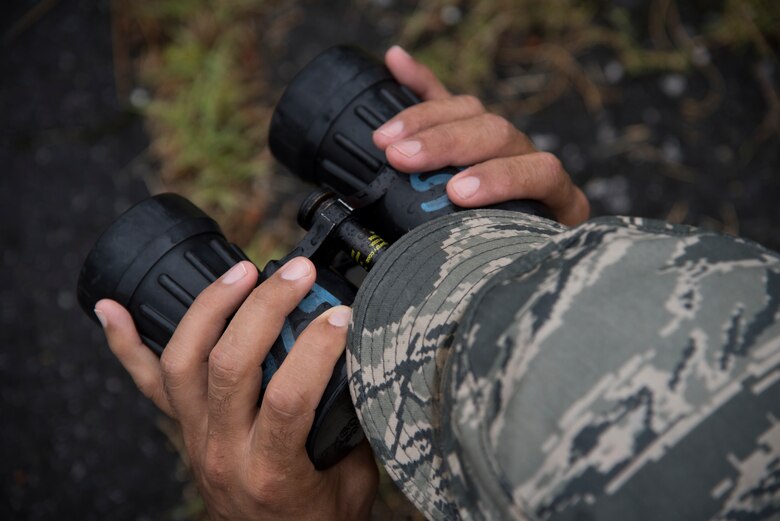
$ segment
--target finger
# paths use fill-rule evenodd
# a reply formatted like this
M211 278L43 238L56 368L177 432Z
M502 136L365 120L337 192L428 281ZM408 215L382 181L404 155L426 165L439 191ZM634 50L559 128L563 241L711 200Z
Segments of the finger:
M315 269L310 260L300 257L292 260L254 290L238 311L209 357L208 396L209 440L218 440L222 443L228 443L249 431L257 413L257 402L260 390L262 373L260 366L281 331L285 318L298 304L312 287L316 277Z
M304 450L307 437L312 425L316 409L331 376L336 362L344 350L351 311L348 307L338 306L327 311L315 319L298 338L293 348L268 385L260 409L253 434L252 450L267 464L282 470L296 464L308 469L312 466Z
M404 140L393 143L385 151L388 161L396 168L405 172L416 172L429 171L448 166L457 166L470 165L496 157L504 157L534 152L535 149L528 138L502 117L489 113L485 113L471 118L443 124L422 131Z
M451 95L448 91L429 68L418 62L403 49L397 45L390 48L385 55L385 64L399 83L406 86L424 100L442 99Z
M580 189L575 186L557 158L552 153L538 152L514 157L494 159L475 165L459 173L448 182L447 188L448 196L456 205L466 207L479 207L517 199L530 199L540 201L550 208L557 220L563 224L571 226L581 223L588 218L589 206L587 199Z
M200 293L180 322L171 339L162 354L161 363L165 390L172 407L181 423L185 436L196 433L203 433L206 424L207 402L208 357L210 352L223 332L228 319L256 284L257 270L250 262L243 261L238 263Z
M164 392L159 359L150 348L143 344L128 311L118 303L104 298L96 304L95 311L103 327L111 350L131 376L139 390L169 417L174 417L172 409Z
M415 134L425 129L446 123L469 118L485 112L484 106L476 97L465 95L463 96L456 96L430 101L409 107L391 119L376 130L373 135L373 139L378 148L383 150L389 145L396 141Z

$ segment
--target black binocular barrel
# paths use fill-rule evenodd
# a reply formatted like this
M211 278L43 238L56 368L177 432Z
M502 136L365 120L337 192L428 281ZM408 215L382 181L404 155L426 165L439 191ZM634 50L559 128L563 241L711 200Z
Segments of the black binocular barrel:
M78 284L78 299L85 313L97 320L93 311L97 302L104 298L114 299L128 309L144 343L160 355L182 318L198 294L238 262L247 258L239 248L227 242L217 223L189 201L175 194L161 194L142 201L120 216L99 238L83 265ZM348 394L345 359L342 355L315 414L314 424L307 441L307 450L316 467L325 468L336 462L363 438ZM330 307L341 304L352 304L355 289L341 277L327 269L318 270L317 283L305 299L286 319L284 333L276 340L263 364L263 390L291 348L295 339L314 318ZM259 277L264 280L267 269Z
M397 82L382 62L355 47L339 46L325 51L301 70L286 89L274 112L269 133L269 145L275 157L299 177L332 190L351 206L360 220L388 240L393 241L420 224L461 209L452 204L446 193L446 182L460 170L449 166L438 171L407 174L398 172L388 163L384 153L373 144L373 131L404 109L421 101L411 91ZM512 201L499 207L543 216L547 210L539 203L528 201Z
M226 241L217 223L189 201L175 194L162 194L144 200L123 214L100 236L83 265L78 284L78 298L83 310L95 320L93 310L98 300L108 298L116 300L129 310L145 344L160 354L170 338L176 326L197 295L232 266L246 257L241 250Z

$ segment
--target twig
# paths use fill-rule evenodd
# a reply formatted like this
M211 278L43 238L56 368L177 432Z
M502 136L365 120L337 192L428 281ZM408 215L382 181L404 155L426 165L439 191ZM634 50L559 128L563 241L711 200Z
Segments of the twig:
M112 47L114 80L117 99L121 104L126 102L130 92L130 82L128 79L131 75L131 65L128 58L129 54L128 47L126 43L125 30L127 25L125 11L118 6L122 0L111 0L110 6L111 28Z
M688 201L682 200L678 200L680 201L675 201L672 207L668 212L665 220L670 223L679 224L683 222L688 215L689 211L689 205Z
M648 18L648 31L655 46L660 49L669 49L673 47L666 31L668 24L668 20L670 8L673 4L673 0L655 0L649 9Z
M720 214L723 220L723 232L732 235L739 235L739 219L734 204L729 201L722 203L720 210Z
M756 46L756 47L763 56L772 56L776 58L771 46L755 22L751 14L747 5L744 3L740 5L739 13L750 28L751 35Z
M504 58L511 61L531 62L548 64L561 73L573 84L582 97L586 107L591 112L596 112L602 109L603 105L601 94L598 87L590 80L572 54L562 46L554 44L544 44L537 47L525 47L517 49L504 49L502 53ZM555 96L545 96L541 98L548 104L555 100L564 91L554 92Z
M688 117L692 119L700 119L705 117L715 111L720 105L724 98L726 89L724 78L718 69L710 64L698 67L700 71L710 83L710 89L702 100L698 100L691 98L687 98L684 102L682 108L683 113Z
M774 86L768 72L767 67L762 66L759 62L753 70L762 93L768 105L766 114L761 124L754 134L753 141L757 145L769 138L780 130L780 96Z
M4 37L4 44L9 45L12 41L18 37L32 26L51 10L60 0L41 0L29 10L17 21L13 24Z

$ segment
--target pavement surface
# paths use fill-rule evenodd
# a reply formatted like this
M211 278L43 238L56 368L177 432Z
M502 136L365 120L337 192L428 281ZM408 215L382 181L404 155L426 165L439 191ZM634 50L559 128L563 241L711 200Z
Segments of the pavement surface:
M0 349L0 519L132 520L164 519L182 502L182 472L177 473L178 459L158 425L159 414L140 394L108 349L99 328L88 319L76 302L76 283L82 260L101 230L118 213L147 194L146 187L133 168L133 161L148 145L140 119L126 112L115 97L108 2L61 2L2 48L0 59L0 119L2 123L0 154L0 205L2 233L2 270L0 292L0 325L3 345ZM3 13L3 31L35 2L22 2L16 11Z

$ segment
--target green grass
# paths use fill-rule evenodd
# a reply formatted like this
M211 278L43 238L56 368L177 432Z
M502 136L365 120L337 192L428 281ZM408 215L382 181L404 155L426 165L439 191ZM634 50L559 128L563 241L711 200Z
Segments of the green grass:
M725 47L737 51L761 55L777 63L776 46L780 38L780 3L772 0L726 0L717 8L711 2L690 0L686 2L655 0L648 2L646 9L628 9L598 0L479 0L465 1L436 0L427 2L411 16L400 40L434 70L444 82L458 91L487 95L498 90L504 79L498 73L502 68L524 66L529 70L542 71L551 77L550 83L561 80L580 93L589 111L600 108L599 103L593 103L595 82L579 69L582 57L596 49L609 51L622 65L627 75L635 77L660 72L688 73L705 66L701 59L703 50L715 50ZM706 10L708 17L692 30L682 23L679 12L683 9L694 11ZM462 15L460 22L452 27L442 22L441 12L456 5ZM542 96L547 102L525 105L523 109L537 110L553 102L556 97Z
M604 86L583 66L583 58L595 50L612 54L630 77L662 72L692 73L698 70L717 85L719 72L700 57L722 48L778 63L775 50L780 39L780 2L773 0L723 0L719 5L705 0L651 0L645 7L629 10L601 0L427 0L410 11L397 38L455 91L473 93L490 102L490 107L508 115L529 114L549 106L569 90L579 93L585 110L596 112L604 106ZM153 2L116 1L120 11L133 20L134 31L142 36L138 63L140 82L151 92L151 101L144 111L164 187L185 194L214 215L232 236L260 262L284 253L300 234L272 214L290 193L302 186L280 178L266 146L266 134L273 103L282 86L267 84L266 57L259 51L260 31L273 34L277 3L269 0L161 0ZM684 112L692 118L703 117L717 105L717 99L687 101ZM519 91L510 84L527 73L544 79L536 88ZM698 26L682 25L680 12L706 12ZM356 0L355 10L363 5Z
M230 236L247 246L274 198L272 194L258 192L257 186L272 186L273 169L270 155L266 149L267 127L275 95L264 80L265 74L254 23L265 15L271 2L237 0L218 2L203 0L161 0L153 2L119 2L120 15L130 19L141 36L141 56L136 60L140 83L151 92L151 101L142 109L152 140L151 148L159 164L162 185L167 189L184 194L215 217ZM284 234L276 240L264 241L260 251L249 252L260 264L287 248L289 228L282 226Z

